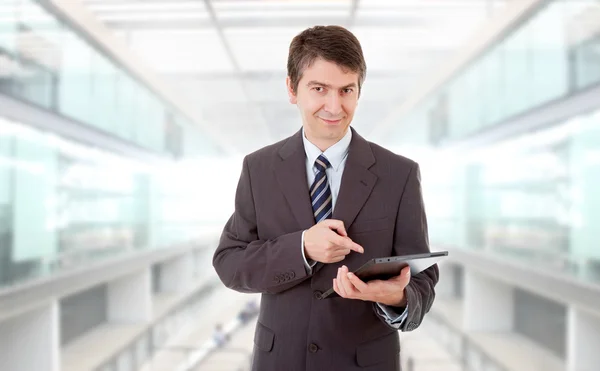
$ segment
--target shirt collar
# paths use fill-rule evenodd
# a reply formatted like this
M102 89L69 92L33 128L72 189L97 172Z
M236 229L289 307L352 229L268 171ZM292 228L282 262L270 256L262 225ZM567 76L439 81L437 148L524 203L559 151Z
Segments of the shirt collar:
M343 138L323 152L306 138L304 128L302 130L302 136L306 155L308 160L312 167L319 155L323 154L328 160L335 171L338 171L341 164L347 155L349 150L349 146L352 138L352 130L348 127L347 131Z

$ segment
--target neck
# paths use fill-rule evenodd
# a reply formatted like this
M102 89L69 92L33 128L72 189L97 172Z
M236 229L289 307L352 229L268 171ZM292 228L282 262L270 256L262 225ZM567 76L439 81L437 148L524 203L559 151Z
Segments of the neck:
M304 132L305 135L308 140L323 152L324 152L329 148L338 142L346 135L348 128L342 133L340 138L319 138L312 135L309 131L305 129Z

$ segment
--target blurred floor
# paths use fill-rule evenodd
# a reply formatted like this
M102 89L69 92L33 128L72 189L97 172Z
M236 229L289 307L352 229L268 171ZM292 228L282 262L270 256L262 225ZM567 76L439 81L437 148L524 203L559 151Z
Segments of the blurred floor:
M251 357L253 346L254 330L257 322L253 320L243 327L231 337L230 342L223 348L210 354L194 371L246 371L250 370Z
M412 332L405 333L401 333L401 349L402 370L407 371L462 371L461 365L439 342L435 340L435 335L432 328L428 326L425 320L422 327Z
M186 363L186 358L196 350L196 351L213 346L212 337L214 329L217 323L221 323L225 327L236 320L238 314L247 302L252 299L259 299L256 295L241 294L225 288L221 288L212 292L205 301L198 314L198 320L183 327L182 331L167 343L166 347L158 351L155 355L140 371L166 371L183 370ZM252 345L252 337L248 343Z
M464 303L458 299L449 299L437 298L431 312L431 316L435 318L435 322L429 325L436 328L431 333L436 334L440 344L450 347L455 347L456 342L452 341L444 327L449 327L457 333L464 334L466 340L500 367L512 371L562 371L566 369L564 361L547 349L521 334L511 331L487 331L465 332L463 323L464 311ZM477 365L472 368L478 369ZM439 326L443 321L444 325Z
M409 333L401 333L402 355L403 370L411 371L407 364L411 358L413 366L412 371L458 371L462 370L459 363L435 340L430 328L425 327ZM242 329L232 337L230 343L222 349L213 353L198 367L193 371L244 371L249 370L248 364L251 354L253 342L254 330L256 322L254 321Z
M201 349L214 346L212 336L215 325L220 322L226 328L236 322L237 315L247 302L252 299L260 299L255 295L240 294L230 290L223 288L214 291L206 301L196 323L191 323L177 336L168 343L167 349L158 352L154 358L144 367L139 371L163 371L184 370L187 357L192 349ZM403 370L410 371L461 371L460 363L435 339L435 326L429 326L426 321L421 328L409 333L401 333L402 358ZM232 334L228 343L223 347L206 353L194 371L249 371L256 318L247 324L236 329ZM412 369L407 363L412 362ZM190 349L189 353L184 350Z

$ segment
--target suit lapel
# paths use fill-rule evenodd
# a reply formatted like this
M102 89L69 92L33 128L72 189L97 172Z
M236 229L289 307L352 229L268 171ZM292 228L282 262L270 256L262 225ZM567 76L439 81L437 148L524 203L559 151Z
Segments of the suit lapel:
M286 141L279 151L279 157L274 160L274 169L276 178L294 216L302 230L311 228L315 223L309 195L306 170L306 158L302 138L302 132L301 130Z
M352 129L352 140L350 144L348 156L342 177L340 189L333 214L333 219L342 220L347 231L354 221L356 217L366 202L374 187L378 177L368 169L375 163L375 158L368 142Z
M346 231L350 228L356 217L368 199L377 181L377 176L368 169L375 163L375 158L368 142L352 129L352 140L349 147L348 157L344 169L339 192L332 217L334 219L343 221ZM319 263L312 269L315 274L323 268L324 264Z
M332 217L343 221L347 231L368 199L377 181L377 176L368 169L376 162L369 143L352 129L353 134L346 163L342 177L340 189ZM307 230L315 224L308 188L306 169L306 157L302 137L302 129L297 133L288 139L279 150L279 156L274 159L274 170L277 181L301 230ZM321 269L323 264L319 263L313 268L315 273Z

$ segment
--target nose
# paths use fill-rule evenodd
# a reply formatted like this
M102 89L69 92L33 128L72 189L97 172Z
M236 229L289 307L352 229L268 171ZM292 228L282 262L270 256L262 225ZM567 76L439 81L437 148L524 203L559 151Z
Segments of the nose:
M325 111L329 113L331 115L335 117L338 117L342 112L342 104L341 99L338 94L329 94L326 99L325 106Z

